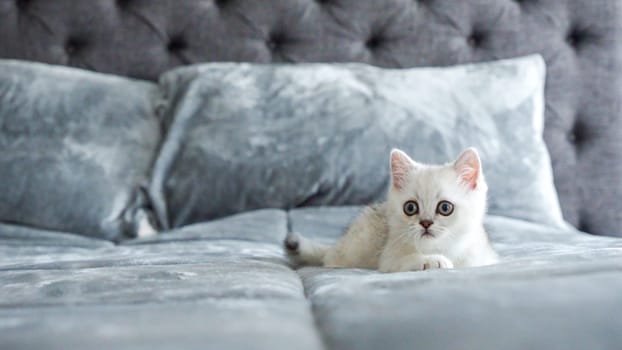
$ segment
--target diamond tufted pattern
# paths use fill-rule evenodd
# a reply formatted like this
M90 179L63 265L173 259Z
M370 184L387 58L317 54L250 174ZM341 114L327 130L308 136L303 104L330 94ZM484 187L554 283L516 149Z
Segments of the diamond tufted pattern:
M622 210L622 121L622 2L618 0L468 0L287 0L105 0L83 1L61 0L0 0L0 57L30 60L72 66L144 79L154 79L165 70L184 64L215 61L282 62L362 62L384 67L408 67L430 65L446 65L540 53L544 56L548 67L545 139L552 156L557 185L566 219L581 229L594 233L621 234Z

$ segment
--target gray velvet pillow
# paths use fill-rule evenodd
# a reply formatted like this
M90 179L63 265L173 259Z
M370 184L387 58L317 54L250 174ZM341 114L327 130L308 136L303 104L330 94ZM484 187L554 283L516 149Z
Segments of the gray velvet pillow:
M160 81L172 105L165 116L168 132L152 187L164 225L175 227L251 209L271 207L284 208L313 205L365 204L383 199L388 183L388 158L391 147L399 147L421 162L438 163L453 160L464 147L473 146L479 149L490 190L489 213L565 227L553 182L550 160L542 137L545 64L540 56L529 56L524 58L452 67L391 70L356 64L335 65L319 64L276 65L228 64L208 64L178 69L165 74Z
M34 227L43 229L76 233L88 236L110 239L120 238L122 234L132 235L138 220L146 218L148 213L141 210L143 200L139 186L146 182L160 138L160 123L153 110L153 98L158 96L158 87L154 84L62 67L6 60L0 60L0 222Z

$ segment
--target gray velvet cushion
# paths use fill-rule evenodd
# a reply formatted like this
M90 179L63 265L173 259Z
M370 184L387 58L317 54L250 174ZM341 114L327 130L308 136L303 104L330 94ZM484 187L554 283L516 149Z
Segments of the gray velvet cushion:
M564 225L553 181L549 156L542 137L543 115L544 62L538 55L523 58L465 66L400 70L386 70L364 65L283 65L211 64L178 69L164 75L160 81L171 106L164 115L168 135L156 166L152 190L164 226L174 227L215 218L245 210L270 207L285 208L314 205L365 204L383 199L388 183L388 154L392 147L402 148L420 162L439 163L451 161L466 147L475 146L479 149L490 190L489 212L557 226Z
M0 63L0 222L59 231L78 233L89 236L111 239L133 233L136 220L148 215L140 210L144 202L138 187L146 182L160 137L159 121L153 111L153 98L157 96L157 86L151 83L104 75L68 68L5 60Z

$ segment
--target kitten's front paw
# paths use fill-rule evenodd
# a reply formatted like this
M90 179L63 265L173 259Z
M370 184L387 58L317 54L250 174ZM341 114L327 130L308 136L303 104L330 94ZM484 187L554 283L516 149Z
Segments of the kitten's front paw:
M384 272L396 272L417 271L430 269L449 268L454 268L453 264L449 259L442 255L420 255L410 255L402 258L396 261L395 260L391 260L380 262L379 271Z
M449 259L442 255L426 255L418 258L412 265L409 269L415 271L432 269L453 268L453 263Z

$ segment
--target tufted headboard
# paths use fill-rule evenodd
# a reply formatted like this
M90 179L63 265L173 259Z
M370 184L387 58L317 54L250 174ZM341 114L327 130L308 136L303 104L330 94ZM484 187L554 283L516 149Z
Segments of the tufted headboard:
M407 67L450 64L498 59L534 53L541 53L547 62L546 111L545 139L552 156L556 184L566 219L581 229L592 233L622 235L622 0L274 0L0 0L0 57L29 60L72 66L144 79L155 79L162 72L180 65L211 61L283 62L362 62L385 67Z

